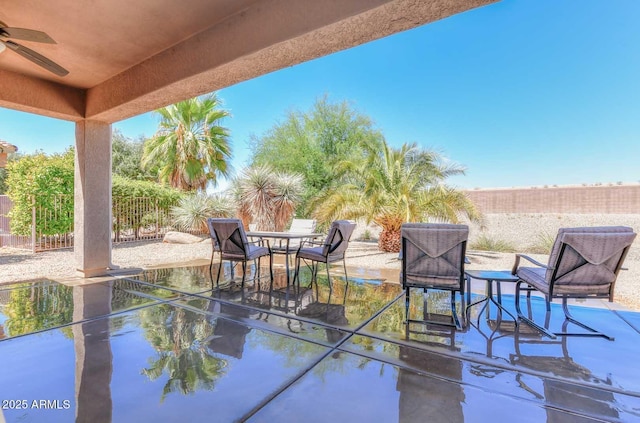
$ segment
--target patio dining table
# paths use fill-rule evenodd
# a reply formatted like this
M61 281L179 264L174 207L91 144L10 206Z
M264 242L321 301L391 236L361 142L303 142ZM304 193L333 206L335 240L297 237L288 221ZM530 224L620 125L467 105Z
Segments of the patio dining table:
M272 247L272 252L286 255L285 256L285 264L287 279L287 286L290 281L290 276L289 257L292 252L296 252L299 246L299 243L292 248L291 241L294 240L300 240L300 242L305 239L315 239L323 236L323 234L314 232L305 233L270 231L249 231L245 234L250 238L271 239L280 241L280 246L284 241L284 246Z

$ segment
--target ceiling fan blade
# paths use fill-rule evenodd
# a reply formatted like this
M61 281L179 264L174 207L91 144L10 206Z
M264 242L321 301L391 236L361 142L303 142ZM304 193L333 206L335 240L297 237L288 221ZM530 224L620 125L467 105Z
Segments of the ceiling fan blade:
M27 41L52 44L56 44L56 42L47 34L43 32L29 29L5 27L0 29L0 35L2 35L9 38Z
M59 76L65 76L69 73L68 71L49 59L30 49L19 44L15 43L11 41L4 41L4 44L9 48L20 55L36 64L53 73Z

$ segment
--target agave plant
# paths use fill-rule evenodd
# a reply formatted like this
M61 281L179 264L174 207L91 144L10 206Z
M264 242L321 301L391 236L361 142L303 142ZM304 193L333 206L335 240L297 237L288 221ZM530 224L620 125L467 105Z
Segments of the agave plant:
M196 194L182 197L177 206L172 207L170 212L173 220L173 224L177 229L194 233L208 233L206 222L207 218L214 217L233 217L236 207L233 199L227 196L218 194L210 195Z
M268 166L259 166L245 169L233 183L233 192L239 207L238 213L246 224L253 222L259 230L271 230L282 231L293 216L296 206L302 201L302 177L298 175L281 173L276 172Z

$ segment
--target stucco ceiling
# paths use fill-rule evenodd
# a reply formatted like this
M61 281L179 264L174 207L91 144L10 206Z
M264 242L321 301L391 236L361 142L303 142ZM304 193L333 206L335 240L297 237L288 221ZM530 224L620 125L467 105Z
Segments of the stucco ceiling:
M58 0L54 1L26 0L3 0L0 4L0 20L10 27L33 29L47 33L58 44L44 44L28 41L15 41L47 57L68 70L68 75L60 77L40 67L8 49L0 54L0 106L71 120L90 119L113 122L273 71L452 15L497 0L134 0Z

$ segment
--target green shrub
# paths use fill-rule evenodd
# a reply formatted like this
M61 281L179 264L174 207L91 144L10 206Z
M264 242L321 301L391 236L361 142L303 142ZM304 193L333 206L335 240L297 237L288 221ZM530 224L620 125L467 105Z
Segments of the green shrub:
M74 215L74 150L70 149L61 154L47 155L41 152L24 156L7 164L7 192L13 203L12 209L8 214L11 220L11 232L17 235L31 235L32 208L43 211L36 214L36 231L43 235L63 234L73 231ZM135 229L137 238L138 229L159 219L167 220L170 207L176 204L182 194L178 191L152 182L136 181L114 175L112 183L113 210L114 228L117 232L126 229ZM147 198L143 203L141 197Z
M172 207L170 212L173 224L177 229L190 232L203 233L208 233L206 222L207 218L214 217L231 217L234 215L236 208L235 202L226 196L220 195L215 195L209 196L201 194L196 194L183 197L176 206Z
M470 246L471 249L483 251L504 252L515 252L515 246L511 243L505 240L493 238L485 234L481 234Z
M364 241L369 241L373 238L370 230L368 229L364 229L366 230L362 233L361 238Z
M56 213L36 213L36 231L44 235L50 235L66 233L73 229L74 211L73 195L74 191L74 149L69 149L63 153L49 156L41 152L30 155L26 155L15 161L9 163L7 167L7 194L13 202L12 210L8 214L11 220L11 233L18 235L31 235L32 207L43 210L52 210L56 209Z
M528 247L527 252L537 254L550 254L552 248L555 241L555 235L550 233L546 231L544 231L537 234L536 241L535 243Z

